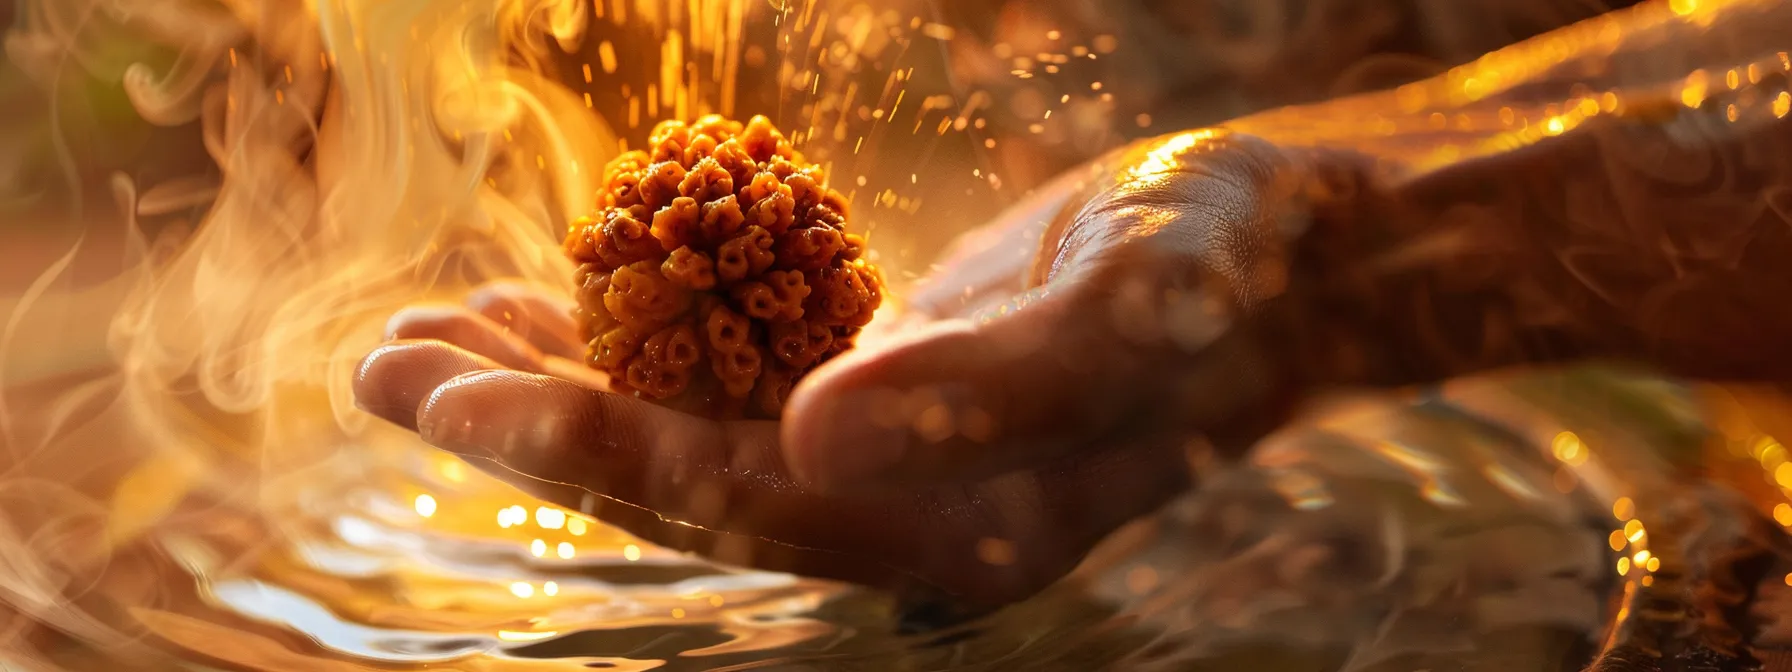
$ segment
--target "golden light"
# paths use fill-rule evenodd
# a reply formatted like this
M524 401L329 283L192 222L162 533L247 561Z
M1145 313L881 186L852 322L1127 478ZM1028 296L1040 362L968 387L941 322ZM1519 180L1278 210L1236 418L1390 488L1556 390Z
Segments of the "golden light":
M1701 69L1695 72L1685 80L1681 92L1681 101L1687 108L1697 108L1702 105L1707 95L1709 86L1708 75Z
M500 630L498 633L498 638L503 641L514 642L527 642L540 641L552 638L560 634L556 631L532 632L522 632L516 631Z
M519 505L513 505L502 509L498 513L498 523L501 528L507 528L524 525L528 519L527 511Z
M1633 500L1626 495L1617 499L1614 503L1612 511L1614 516L1621 521L1630 521L1635 515L1635 504Z
M179 364L165 373L150 365L126 373L133 394L153 401L132 410L167 431L163 418L188 417L156 407L173 387L221 408L254 412L257 426L292 426L299 392L327 388L329 409L304 409L304 417L366 420L343 394L344 369L380 339L380 322L405 302L458 295L461 279L498 273L544 282L564 282L570 269L555 267L553 231L561 215L588 210L590 173L626 142L624 136L661 118L688 117L707 111L733 113L734 77L747 55L741 14L766 2L696 0L664 6L675 10L627 23L614 14L664 3L499 2L467 3L475 12L544 10L544 16L465 19L445 16L385 26L361 14L382 11L379 0L298 3L222 3L263 7L252 14L294 19L293 34L318 28L297 24L327 12L341 29L306 44L304 53L282 53L280 43L227 52L235 73L264 68L267 87L246 76L203 115L204 127L230 130L218 147L217 209L187 224L202 232L152 279L113 328L163 329L167 332L121 339L120 360ZM383 474L381 501L399 501L427 486L445 495L413 494L412 509L445 544L484 533L510 554L525 547L534 558L574 559L580 549L554 530L582 538L586 556L642 561L644 547L578 513L522 500L514 490L495 491L481 468L406 444L403 460ZM783 20L815 30L799 32L785 78L776 82L797 111L814 104L809 136L839 134L836 158L848 161L863 147L868 165L881 136L847 124L848 113L904 133L967 129L987 122L956 90L936 107L927 91L916 90L903 108L905 78L890 79L884 99L829 93L820 87L847 84L808 57L860 60L853 44L833 44L835 27L858 20L822 10L817 21L793 15ZM1618 93L1582 90L1553 110L1497 108L1503 139L1569 133L1590 116L1619 109ZM1473 97L1496 94L1530 76L1497 62L1435 84L1401 89L1401 104L1429 114L1460 92ZM564 77L514 64L507 42L536 29L536 18L567 46L585 39L585 63L567 62ZM1657 570L1663 561L1640 545L1648 537L1630 497L1611 504L1619 525L1608 536L1619 573ZM1054 81L1050 98L1113 101L1123 125L1152 128L1153 116L1130 105L1128 77L1102 81ZM881 182L902 182L855 165L835 172L841 182L856 179L859 203L882 209L920 208L920 195ZM1216 134L1205 130L1160 140L1134 169L1148 177L1186 168L1187 153L1203 151ZM1590 447L1571 431L1554 436L1555 488L1568 493L1579 482L1573 468L1590 461ZM482 573L455 586L489 597L501 585L519 600L559 594L558 582L503 581ZM253 119L279 121L326 95L352 123L306 116L286 138L267 135ZM937 405L920 413L924 434L976 436L978 410L948 413ZM653 28L646 50L630 43L624 29L586 35L561 8L575 8L622 28ZM1776 483L1792 490L1792 467L1778 443L1764 443L1756 456ZM1051 137L1078 120L1077 107L1029 113L1033 132ZM1026 560L1009 540L982 539L975 550L979 561L1001 566ZM558 633L528 631L530 619L478 620L480 636L502 622L525 631L499 630L496 637L507 642L540 641ZM1702 72L1664 94L1695 108L1707 103L1712 84ZM1747 99L1742 114L1758 117L1765 102L1778 118L1792 114L1792 92ZM1000 185L991 164L952 165L951 176L958 182ZM1143 566L1126 575L1126 587L1141 596L1172 576ZM1088 46L1059 45L1080 59L1114 52L1122 46L1115 36L1101 35ZM1455 121L1465 136L1477 132L1461 110L1444 107L1427 116L1442 131ZM396 607L416 611L468 604L444 588L438 597ZM951 41L954 28L917 19L908 34ZM1408 118L1380 118L1360 126L1383 132L1423 129ZM344 419L340 428L371 446L391 427L354 427ZM898 35L899 27L867 22L851 30L875 39ZM1439 503L1462 500L1433 479L1421 493ZM756 589L735 587L730 600L762 609ZM1066 63L1061 54L1028 66L1027 78ZM328 82L319 70L362 78L376 72L388 80ZM712 618L697 606L669 609L672 618ZM1699 0L1669 0L1672 11L1684 15L1700 10ZM1792 528L1792 503L1773 507L1774 520ZM257 443L244 452L273 461L282 451ZM723 595L688 596L694 605L724 606ZM620 84L634 69L649 73L634 90ZM1472 110L1473 124L1491 125L1491 107ZM1001 135L1003 150L1028 142L1023 134ZM446 265L455 281L422 280ZM1601 492L1609 483L1585 471L1588 486ZM294 446L327 444L267 433ZM212 281L264 276L245 287ZM539 603L508 604L512 612L539 611ZM866 58L866 71L900 72ZM972 146L997 147L997 137L975 138ZM450 39L417 32L439 24ZM918 174L905 164L906 185L919 185ZM1723 82L1736 90L1740 74L1729 70ZM313 170L307 152L330 159ZM538 195L505 181L542 186ZM144 435L177 437L180 432L147 430ZM685 563L685 556L666 553L655 558ZM650 614L666 614L668 605L652 604ZM392 581L396 591L422 581ZM245 26L274 35L280 27ZM900 230L902 222L879 222L888 230ZM936 182L935 166L919 165ZM1166 117L1163 131L1181 130ZM285 164L258 163L270 155ZM488 166L468 156L492 157ZM35 0L48 7L65 0ZM295 158L288 146L306 148ZM1761 79L1751 66L1748 82Z
M545 529L560 529L565 525L567 517L564 511L546 506L536 509L535 518L537 525Z
M1792 488L1792 462L1783 462L1773 469L1773 479L1781 488Z
M1788 461L1787 452L1782 444L1773 438L1764 436L1754 446L1753 454L1761 464L1763 468L1771 471Z
M467 478L466 465L457 458L449 458L443 460L441 471L442 476L449 481L455 483L463 483Z
M419 494L414 501L414 508L418 515L425 518L432 517L437 510L437 503L434 497L428 494Z
M1199 131L1179 134L1168 139L1150 150L1145 158L1127 171L1130 179L1143 180L1161 176L1176 169L1179 164L1180 157L1204 141L1218 137L1217 131Z
M1582 441L1574 432L1564 431L1556 435L1552 443L1553 452L1557 459L1572 466L1577 466L1584 463L1588 457L1588 453ZM1560 119L1551 119L1550 123L1559 128L1554 132L1559 133Z
M1761 459L1769 447L1779 444L1776 439L1766 435L1754 435L1748 443L1747 449L1747 454L1756 459Z

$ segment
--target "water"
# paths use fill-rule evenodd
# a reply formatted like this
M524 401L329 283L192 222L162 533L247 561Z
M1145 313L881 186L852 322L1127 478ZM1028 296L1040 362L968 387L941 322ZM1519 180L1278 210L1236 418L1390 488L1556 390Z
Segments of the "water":
M1784 585L1783 537L1764 514L1782 499L1767 477L1786 461L1784 449L1763 436L1711 433L1721 414L1708 393L1607 371L1585 370L1461 382L1424 395L1339 403L1260 445L1244 464L1208 464L1203 488L1109 539L1075 576L1034 599L978 621L916 634L900 630L896 604L873 592L785 575L728 569L646 546L610 528L534 504L452 460L409 444L351 446L321 469L330 473L288 509L271 511L229 502L191 502L140 540L122 549L75 602L135 638L133 644L95 648L37 632L37 643L64 666L81 669L823 670L1284 670L1578 670L1594 655L1659 636L1630 611L1695 614L1727 585ZM1750 619L1732 614L1690 630L1680 617L1667 655Z
M548 214L584 211L577 188L549 196L536 184L590 173L625 128L638 140L657 117L671 116L763 89L758 107L809 119L867 199L881 198L879 245L918 270L948 233L922 221L976 222L1006 196L993 166L971 158L1000 145L1009 185L1033 181L1009 168L1090 154L1109 137L1106 120L1051 151L1028 140L1062 84L1086 94L1058 120L1094 119L1097 89L1126 103L1152 94L1125 53L1090 66L1119 45L1093 27L1057 26L1080 67L1017 79L1005 65L989 68L1004 99L1032 100L1041 109L993 121L989 138L964 133L979 97L947 86L943 52L892 46L904 31L929 31L938 3L843 3L835 13L789 3L682 2L710 24L687 31L652 2L607 2L612 13L580 44L586 3L481 0L230 3L228 16L175 3L38 1L11 56L48 91L87 86L112 117L131 108L179 128L153 147L189 147L196 170L148 170L151 158L123 152L100 164L129 167L146 197L126 208L144 231L199 230L156 273L118 285L143 291L123 312L55 301L11 324L44 332L11 376L60 371L82 355L124 365L136 392L91 429L69 419L103 394L86 388L44 413L13 415L58 440L36 454L8 445L0 495L0 651L33 650L45 669L166 670L1241 670L1256 671L1577 670L1600 658L1612 669L1746 669L1751 646L1792 646L1772 611L1792 602L1784 528L1792 519L1782 401L1595 368L1461 381L1420 395L1341 402L1263 443L1240 464L1203 464L1202 488L1112 536L1076 575L1031 600L975 622L939 624L875 592L785 575L731 569L653 548L608 527L544 507L393 430L344 445L346 371L378 338L348 325L381 323L394 307L492 274L561 281ZM65 141L150 136L139 124L97 129L44 113L16 126ZM229 417L185 424L175 415L201 405ZM324 90L348 102L339 119L324 115ZM685 64L719 75L685 85ZM784 58L814 69L780 80ZM755 86L736 86L736 52ZM86 191L108 197L119 184L96 181ZM49 162L22 172L76 172ZM56 110L45 98L17 110ZM1174 87L1226 99L1207 86Z

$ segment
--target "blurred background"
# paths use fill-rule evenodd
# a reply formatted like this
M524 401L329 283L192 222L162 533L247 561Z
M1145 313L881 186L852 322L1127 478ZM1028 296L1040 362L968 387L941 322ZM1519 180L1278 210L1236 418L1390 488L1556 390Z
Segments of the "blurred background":
M1506 374L1417 395L1347 402L1278 434L1239 465L1214 465L1202 490L1116 535L1072 578L1030 602L944 633L904 634L886 597L845 586L719 566L654 548L595 521L533 501L354 411L346 383L395 308L506 277L565 287L572 275L557 249L566 222L590 209L599 167L662 119L767 114L833 175L899 292L949 241L1060 171L1135 139L1424 78L1511 43L1632 3L1555 0L0 0L6 59L0 65L0 560L0 663L20 669L829 669L1578 670L1625 608L1621 597L1651 574L1650 539L1697 534L1680 509L1707 511L1729 535L1708 538L1713 556L1753 545L1761 521L1792 522L1777 394L1689 385L1603 369ZM1777 579L1742 591L1769 605L1787 585Z

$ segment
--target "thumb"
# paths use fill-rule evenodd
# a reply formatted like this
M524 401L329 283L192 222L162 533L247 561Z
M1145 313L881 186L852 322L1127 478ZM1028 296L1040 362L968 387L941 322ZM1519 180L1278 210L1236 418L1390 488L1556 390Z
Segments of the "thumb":
M1073 286L1060 291L1036 290L985 319L948 321L877 348L851 352L811 375L792 395L782 431L786 462L798 477L818 487L839 487L867 481L969 481L1062 458L1067 452L1091 445L1122 447L1186 427L1219 430L1277 390L1272 363L1248 331L1209 324L1219 332L1191 351L1172 338L1143 343L1131 337L1129 319L1111 294ZM1196 315L1193 319L1219 322L1217 317Z
M787 409L782 436L787 463L797 475L820 487L870 480L977 478L1062 457L1063 452L1095 446L1122 447L1168 431L1200 430L1216 443L1250 439L1272 421L1292 391L1291 368L1270 352L1294 340L1280 296L1286 283L1285 212L1302 180L1267 144L1226 134L1186 134L1145 146L1130 168L1048 233L1035 288L971 321L950 321L900 341L851 353L821 369L796 390Z

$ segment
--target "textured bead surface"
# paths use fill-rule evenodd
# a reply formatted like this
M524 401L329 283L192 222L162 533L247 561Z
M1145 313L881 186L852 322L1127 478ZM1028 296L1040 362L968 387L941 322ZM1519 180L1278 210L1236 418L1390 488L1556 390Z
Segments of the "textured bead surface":
M597 213L572 223L563 251L578 265L578 318L587 344L587 364L610 375L614 389L685 410L720 417L777 417L792 385L808 371L850 347L883 301L883 275L865 257L865 239L847 231L849 209L845 198L830 188L822 168L808 164L766 117L755 117L745 124L711 115L691 123L663 122L652 131L648 150L623 153L605 166Z

